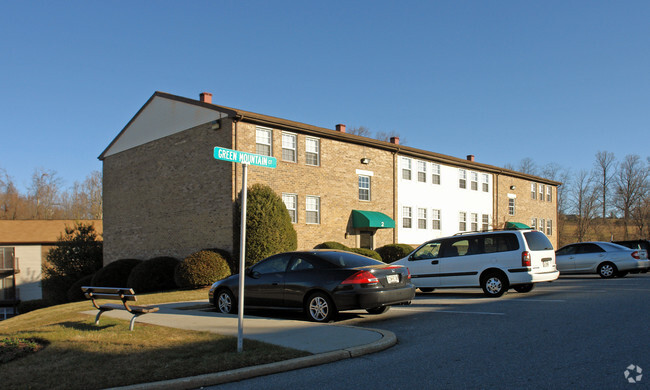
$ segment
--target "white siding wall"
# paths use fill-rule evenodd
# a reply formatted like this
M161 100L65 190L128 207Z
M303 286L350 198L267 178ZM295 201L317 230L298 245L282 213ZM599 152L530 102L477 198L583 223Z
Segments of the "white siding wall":
M398 230L398 242L416 245L437 237L453 235L459 232L459 215L461 211L467 213L467 231L471 230L471 213L476 213L478 217L478 229L482 230L482 215L489 215L489 221L491 226L493 215L493 178L491 174L488 175L488 192L483 192L482 179L483 172L466 169L466 189L459 188L459 170L455 167L440 165L440 184L432 184L432 171L433 163L426 161L426 182L418 182L418 161L425 161L411 158L411 180L404 180L402 172L404 160L401 156L398 160L398 218L395 225ZM403 228L403 206L411 207L412 213L412 228ZM418 228L418 208L424 208L427 212L427 222L426 229ZM432 216L435 209L440 210L441 218L441 230L432 230ZM476 172L478 176L478 190L471 190L471 172Z
M41 255L41 246L36 245L15 246L15 254L20 272L16 277L17 294L19 299L23 301L42 299L42 292L40 284L41 278L41 266L42 262Z

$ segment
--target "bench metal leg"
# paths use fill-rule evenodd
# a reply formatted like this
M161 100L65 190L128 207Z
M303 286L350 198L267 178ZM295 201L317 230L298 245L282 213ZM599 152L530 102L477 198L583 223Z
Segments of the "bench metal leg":
M139 315L134 315L131 320L130 322L129 329L131 331L133 331L135 320L138 316Z
M100 317L103 313L104 312L103 310L99 310L98 314L96 316L95 321L95 325L99 325L99 321Z

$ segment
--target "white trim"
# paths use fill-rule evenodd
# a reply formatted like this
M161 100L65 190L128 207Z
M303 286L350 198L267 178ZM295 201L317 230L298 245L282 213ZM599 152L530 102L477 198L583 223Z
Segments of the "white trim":
M372 171L363 170L359 169L355 169L357 170L355 171L357 175L372 176L370 177L374 176L374 172Z

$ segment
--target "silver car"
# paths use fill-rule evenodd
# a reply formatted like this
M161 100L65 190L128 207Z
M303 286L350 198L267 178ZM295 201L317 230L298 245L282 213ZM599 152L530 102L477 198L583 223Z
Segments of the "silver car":
M577 274L596 273L604 278L623 277L629 272L647 271L650 266L650 262L646 250L638 250L632 249L616 244L608 242L584 242L567 245L556 251L556 260L557 268L561 274Z

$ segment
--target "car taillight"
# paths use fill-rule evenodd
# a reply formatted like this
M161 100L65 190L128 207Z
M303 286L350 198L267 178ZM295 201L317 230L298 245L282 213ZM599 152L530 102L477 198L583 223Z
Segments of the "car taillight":
M631 256L636 259L638 259L636 260L640 259L639 252L637 251L635 251L631 253Z
M526 251L523 251L522 254L522 266L526 267L530 267L531 265L531 257L530 252Z
M367 271L359 271L344 280L341 284L367 284L378 283L379 281L371 272Z
M411 276L410 271L407 266L407 272L408 276L407 274L407 279L411 279Z

